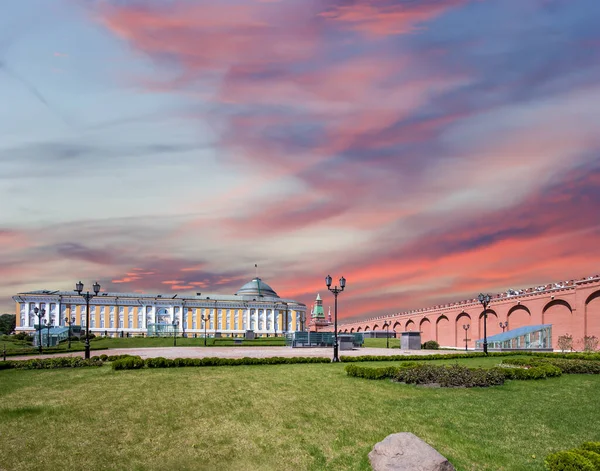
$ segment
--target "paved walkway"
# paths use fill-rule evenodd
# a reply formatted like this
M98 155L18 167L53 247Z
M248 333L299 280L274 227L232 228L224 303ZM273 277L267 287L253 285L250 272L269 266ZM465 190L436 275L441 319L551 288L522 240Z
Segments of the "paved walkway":
M237 358L250 357L255 358L278 357L333 357L332 348L301 348L279 347L152 347L150 348L128 348L101 350L92 350L91 355L98 356L103 354L110 355L120 355L124 354L137 355L143 358L163 357L168 358L201 358L208 357ZM380 355L384 356L399 355L424 355L457 353L457 350L408 350L377 348L361 348L349 351L339 351L340 356ZM44 355L35 355L8 357L6 359L15 360L71 356L84 356L84 352L67 353Z

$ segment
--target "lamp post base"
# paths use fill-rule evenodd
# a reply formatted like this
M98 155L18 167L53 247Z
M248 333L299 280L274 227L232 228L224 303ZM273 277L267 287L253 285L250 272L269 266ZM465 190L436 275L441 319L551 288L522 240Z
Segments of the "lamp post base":
M85 356L84 354L85 359L90 359L90 349L89 338L87 338L85 342Z
M340 361L338 355L338 346L336 342L334 345L334 356L332 362L338 362Z

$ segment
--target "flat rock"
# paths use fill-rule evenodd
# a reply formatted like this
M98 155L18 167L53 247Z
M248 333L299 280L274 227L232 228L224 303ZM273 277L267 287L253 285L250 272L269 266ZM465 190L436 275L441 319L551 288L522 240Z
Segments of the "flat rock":
M432 447L412 433L404 432L389 435L382 441L376 444L368 455L373 471L455 471L454 467L448 460Z

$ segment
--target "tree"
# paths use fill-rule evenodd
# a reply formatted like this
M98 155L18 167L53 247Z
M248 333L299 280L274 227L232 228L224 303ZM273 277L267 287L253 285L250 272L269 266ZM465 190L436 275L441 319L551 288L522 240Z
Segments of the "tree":
M10 334L15 330L16 326L16 314L2 314L0 317L0 334Z
M585 352L594 352L598 349L599 339L595 336L584 336L580 341Z
M564 334L566 335L559 336L558 339L558 346L560 350L564 352L567 351L572 351L573 349L573 337L568 334Z

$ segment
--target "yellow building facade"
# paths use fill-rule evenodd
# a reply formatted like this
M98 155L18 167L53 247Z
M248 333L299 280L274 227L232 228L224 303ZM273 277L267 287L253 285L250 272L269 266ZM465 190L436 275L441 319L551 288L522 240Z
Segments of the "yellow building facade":
M270 286L257 277L244 285L233 295L225 295L198 293L194 296L172 294L152 294L101 292L89 302L90 331L97 335L137 335L146 334L156 326L177 326L177 331L186 335L202 334L228 336L241 336L250 330L260 337L305 329L306 305L293 300L280 298ZM86 303L84 298L74 291L59 291L40 290L20 293L12 298L16 303L17 331L34 331L40 320L34 309L45 310L41 321L56 326L67 326L70 319L73 325L86 326Z

